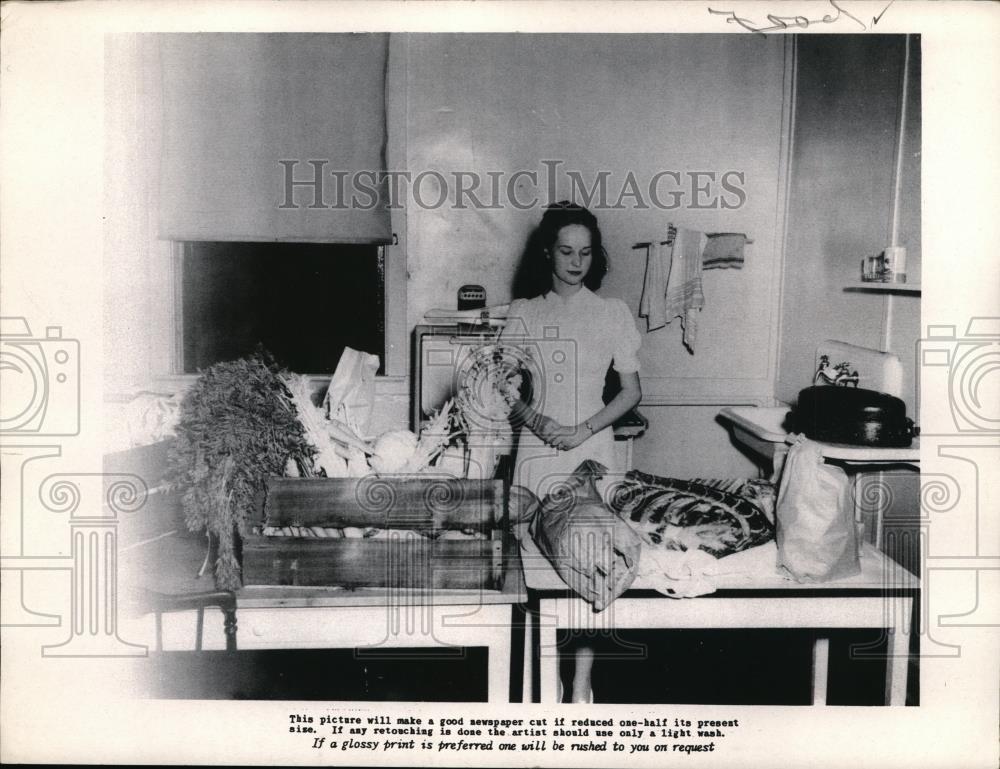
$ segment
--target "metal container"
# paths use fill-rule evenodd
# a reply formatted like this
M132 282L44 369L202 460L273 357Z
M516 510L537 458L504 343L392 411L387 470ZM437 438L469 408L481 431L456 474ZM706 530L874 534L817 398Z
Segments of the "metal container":
M905 405L901 399L887 394L862 388L820 385L807 388L800 392L797 405L793 411L792 420L795 431L803 433L809 438L825 442L864 446L901 448L910 446L915 433L914 422L905 416Z

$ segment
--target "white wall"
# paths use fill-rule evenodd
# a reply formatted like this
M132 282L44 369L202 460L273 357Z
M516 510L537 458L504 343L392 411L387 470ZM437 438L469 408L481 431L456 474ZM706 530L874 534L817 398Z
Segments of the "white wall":
M782 124L788 81L785 40L777 37L688 35L664 36L415 35L393 37L389 71L390 168L411 171L545 172L541 160L562 160L561 171L578 170L588 182L605 169L614 198L631 170L643 188L656 171L742 171L746 203L735 210L692 210L690 189L678 211L624 209L598 212L612 266L602 293L623 298L637 315L645 261L633 243L663 235L669 222L706 231L743 231L752 238L744 270L704 273L705 302L695 356L682 347L678 322L642 337L643 411L651 422L648 435L636 443L636 466L673 475L749 474L753 469L734 449L715 415L722 405L771 401L777 352ZM528 210L421 209L411 204L393 217L400 244L390 248L389 259L406 270L405 286L390 286L390 303L405 314L404 336L431 306L454 306L456 288L465 283L483 283L493 304L506 301L524 241L550 197L541 178L538 207ZM156 201L150 174L128 178L142 193L109 248L105 271L111 302L108 309L109 391L164 386L153 377L168 374L172 340L169 246L152 240L143 212ZM407 382L381 384L378 429L406 425ZM556 198L569 196L569 181L563 172L557 178ZM156 114L147 114L135 137L155 128ZM143 149L124 143L142 161Z
M797 105L793 149L788 236L784 278L780 361L777 397L794 402L799 390L811 384L817 340L829 338L879 350L886 304L892 304L889 352L899 355L904 365L909 410L913 412L914 353L919 331L919 297L845 291L844 285L860 280L860 259L890 245L893 181L903 59L903 38L849 36L836 38L804 36L798 42ZM919 77L912 76L901 191L900 244L908 247L908 280L920 282L920 122ZM919 73L919 45L914 43L911 76Z
M106 393L124 393L136 388L157 389L154 377L170 373L174 343L172 306L174 299L171 244L157 239L158 189L158 163L160 151L161 99L151 60L154 51L142 35L108 35L105 44L105 234L102 272L104 283L104 376Z
M780 399L794 402L800 389L811 384L817 340L829 338L878 349L883 341L883 323L888 320L886 350L900 356L904 371L904 398L909 416L918 419L914 401L916 342L920 335L920 297L844 291L843 285L860 280L860 258L890 245L894 164L896 157L904 51L903 38L840 36L834 38L802 36L798 44L797 104L791 179L791 199L783 292L780 368L776 392ZM921 273L920 158L920 41L914 38L911 48L908 111L904 141L900 199L899 244L907 247L908 282L919 282ZM888 553L909 567L918 562L915 531L907 531L920 507L918 473L907 471L866 474L863 483L886 483L888 502L882 511L887 528L896 539L885 543Z
M766 402L772 397L777 315L779 181L786 43L779 38L750 36L657 36L413 35L408 41L406 56L407 158L409 171L502 171L509 175L520 169L539 171L540 205L530 210L424 210L411 205L407 212L408 325L418 323L427 308L455 306L455 290L464 283L483 283L491 303L507 302L515 268L526 238L549 199L542 160L560 160L592 181L600 170L611 171L609 186L615 198L630 170L644 184L658 170L744 172L746 204L735 210L692 210L690 194L678 211L624 209L597 212L612 266L602 293L623 298L637 316L645 259L631 245L663 235L669 222L706 231L743 231L753 238L744 270L704 273L706 304L699 325L699 343L693 356L683 348L677 323L642 337L643 412L651 419L650 433L636 444L636 465L668 474L745 473L753 471L731 447L726 432L714 419L720 404ZM559 175L555 199L569 197L569 179ZM684 411L678 404L714 404Z

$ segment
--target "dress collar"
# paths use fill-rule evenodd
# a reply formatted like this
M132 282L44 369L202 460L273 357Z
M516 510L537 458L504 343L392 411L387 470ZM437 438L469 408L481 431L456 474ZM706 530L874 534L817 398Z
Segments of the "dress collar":
M587 301L590 297L594 296L593 292L584 285L582 285L579 290L569 297L569 299L564 299L552 289L545 294L545 299L548 303L552 303L560 305L573 305L578 303Z

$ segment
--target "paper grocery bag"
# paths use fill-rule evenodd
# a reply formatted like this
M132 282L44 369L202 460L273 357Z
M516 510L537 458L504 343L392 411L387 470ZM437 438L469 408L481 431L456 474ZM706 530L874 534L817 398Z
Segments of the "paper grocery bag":
M778 551L778 566L800 582L822 582L860 574L857 532L847 476L842 468L825 463L818 444L800 436L790 450L783 469L776 509L776 540Z
M641 543L639 536L623 521L606 507L594 483L608 471L603 465L587 459L562 483L535 507L529 530L536 544L565 583L597 611L601 611L632 585L638 569Z
M328 418L337 419L346 423L359 435L367 437L375 400L375 378L379 365L379 356L345 347L324 399L323 407Z

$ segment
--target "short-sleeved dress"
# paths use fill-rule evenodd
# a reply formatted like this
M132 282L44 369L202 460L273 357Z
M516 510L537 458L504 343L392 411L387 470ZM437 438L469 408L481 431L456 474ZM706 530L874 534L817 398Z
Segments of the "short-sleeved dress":
M541 413L567 426L580 424L604 408L602 396L607 369L611 364L619 374L639 371L640 336L631 313L624 301L599 297L584 286L566 300L554 292L529 300L516 300L511 304L503 337L504 342L522 347L531 358L542 383L533 383L534 403ZM626 468L617 467L611 427L594 435L572 450L560 451L545 444L528 429L522 429L516 456L514 481L542 497L554 483L570 474L584 460L592 458L618 473Z

